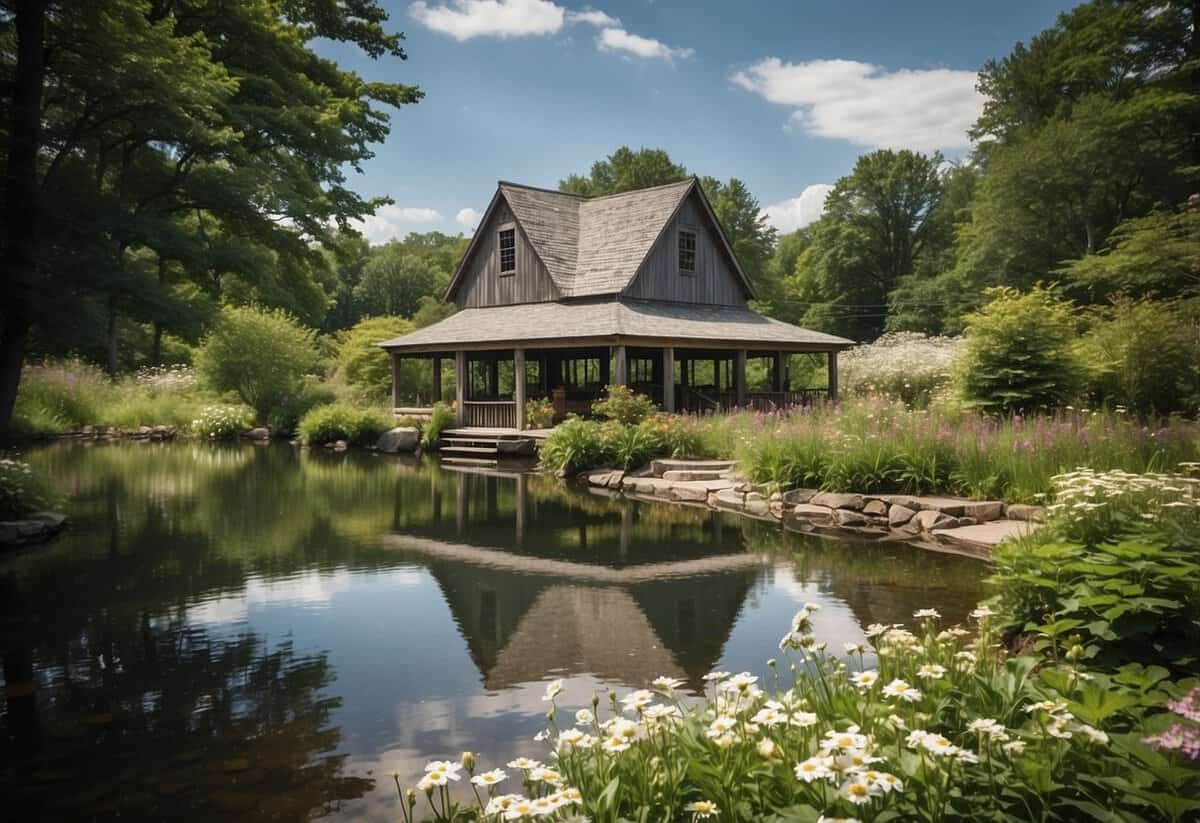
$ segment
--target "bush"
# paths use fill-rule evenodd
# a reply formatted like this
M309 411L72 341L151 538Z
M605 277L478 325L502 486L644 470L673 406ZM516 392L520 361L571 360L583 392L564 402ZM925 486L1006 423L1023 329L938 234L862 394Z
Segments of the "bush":
M570 416L544 440L539 450L540 464L546 470L567 474L581 472L589 469L614 465L615 456L612 450L611 438L605 436L603 424L597 421Z
M1088 369L1089 390L1095 402L1121 406L1146 415L1186 412L1195 413L1200 407L1200 345L1195 321L1189 318L1174 304L1154 301L1120 298L1098 313L1082 344Z
M932 398L951 383L955 361L962 348L962 338L928 336L913 332L899 332L884 335L873 343L856 347L841 354L838 361L841 390L845 396L879 393L902 401L911 406L926 407Z
M204 408L191 424L192 431L201 437L217 440L227 440L236 438L250 426L251 414L245 407L226 405L212 405Z
M429 421L422 427L422 448L429 450L435 447L441 437L443 431L454 426L456 422L455 409L449 404L440 401L434 405Z
M101 408L116 398L117 392L111 381L100 369L77 360L48 361L41 365L27 365L23 370L14 412L14 416L23 420L21 427L34 434L76 431L87 425L101 423Z
M597 416L626 424L636 424L657 412L657 406L648 396L633 392L632 388L622 385L606 386L606 396L592 404L592 412Z
M526 407L526 424L532 428L545 428L553 425L555 410L552 401L548 398L540 398L527 401Z
M1083 371L1074 342L1076 335L1075 308L1046 288L1038 286L1025 294L1008 287L988 289L990 302L977 311L966 316L965 344L957 375L958 390L968 405L992 412L1011 413L1053 408L1070 402L1081 388Z
M1200 673L1196 651L1200 646L1200 481L1180 475L1147 474L1141 475L1083 469L1055 478L1055 502L1047 508L1050 522L1024 539L998 547L994 554L998 570L990 583L997 593L994 601L1010 634L1029 633L1037 638L1037 649L1057 658L1084 659L1109 670L1130 661L1148 664L1165 663L1193 673Z
M338 334L337 363L347 383L365 398L382 401L391 396L392 376L389 354L378 346L379 342L411 332L414 328L413 323L402 317L367 317L351 328ZM401 390L411 391L418 380L422 385L429 384L428 376L417 373L421 363L410 359L401 359Z
M284 396L277 407L268 415L267 422L274 434L281 436L291 436L296 432L300 419L311 410L319 406L331 404L338 400L334 390L310 378L305 380L293 394Z
M33 512L49 508L53 505L53 498L48 488L39 476L35 474L27 463L15 459L0 458L0 519L18 518Z
M393 427L394 421L391 416L380 410L358 408L346 404L337 403L317 407L305 414L296 428L301 440L305 445L314 446L343 440L352 445L371 446L378 440L379 436Z
M207 385L216 392L233 392L255 411L258 421L264 422L288 397L301 390L305 376L318 369L319 359L313 331L304 327L284 311L231 306L224 308L214 328L204 340L196 355L197 369Z
M701 419L693 416L659 413L641 422L639 426L647 429L661 442L663 453L675 458L702 458L715 456L716 452L708 443L705 435L709 428Z

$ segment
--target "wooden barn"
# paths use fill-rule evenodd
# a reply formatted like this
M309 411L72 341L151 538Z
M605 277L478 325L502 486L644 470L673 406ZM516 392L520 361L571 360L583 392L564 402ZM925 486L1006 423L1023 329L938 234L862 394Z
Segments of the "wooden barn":
M524 430L526 400L550 397L558 417L587 411L608 385L624 384L652 397L665 411L707 412L742 407L770 410L837 396L837 352L854 344L849 340L784 323L756 313L747 304L756 295L696 178L680 182L607 196L587 197L501 181L445 295L459 310L445 320L380 344L392 357L394 407L401 407L400 359L421 358L432 361L433 400L438 400L446 363L454 369L458 425ZM820 387L794 386L789 364L798 355L823 359ZM747 385L748 363L754 360L755 384Z

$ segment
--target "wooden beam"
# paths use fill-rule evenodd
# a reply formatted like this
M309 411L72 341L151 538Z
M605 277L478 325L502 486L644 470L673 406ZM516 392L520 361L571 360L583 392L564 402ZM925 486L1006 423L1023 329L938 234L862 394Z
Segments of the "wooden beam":
M674 348L665 346L662 350L662 390L663 394L662 403L663 410L672 414L675 410L674 385L675 380L674 373Z
M456 386L456 425L461 426L465 425L465 404L467 392L467 368L466 351L460 350L455 352Z
M828 354L828 361L827 365L828 371L827 381L828 389L828 393L830 401L837 401L838 397L838 355L837 351L830 351Z
M400 354L393 353L391 357L392 398L392 404L393 410L401 405L400 392Z
M734 375L733 373L736 403L739 407L745 405L746 399L746 387L747 381L746 376L747 354L745 349L738 349L735 354Z
M515 349L514 354L514 393L516 429L521 430L525 429L526 421L525 407L526 403L526 362L524 349Z
M786 357L785 353L781 351L776 351L773 356L773 391L778 392L784 392L788 390L786 379Z
M441 357L436 355L432 359L432 390L431 399L433 403L441 402L442 396L442 380Z
M628 373L626 347L623 345L612 346L612 355L615 361L615 374L613 382L616 385L628 385Z

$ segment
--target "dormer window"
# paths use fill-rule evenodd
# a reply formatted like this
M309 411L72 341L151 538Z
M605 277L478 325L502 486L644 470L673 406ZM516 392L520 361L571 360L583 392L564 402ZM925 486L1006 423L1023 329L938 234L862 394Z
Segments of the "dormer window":
M500 274L513 274L516 270L516 251L515 228L506 228L499 231L498 236L499 259L500 265Z
M689 274L694 274L696 270L697 233L693 230L687 229L680 229L678 233L678 266L680 273Z

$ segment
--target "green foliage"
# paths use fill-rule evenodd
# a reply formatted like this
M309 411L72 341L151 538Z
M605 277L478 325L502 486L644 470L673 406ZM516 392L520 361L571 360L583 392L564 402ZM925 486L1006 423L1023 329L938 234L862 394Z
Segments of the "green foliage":
M312 331L303 327L284 311L232 306L223 309L217 324L205 339L196 356L197 369L209 387L216 392L232 392L253 409L261 422L290 397L300 391L306 376L318 369L319 361Z
M843 395L858 395L878 393L916 407L925 407L950 384L962 342L960 338L930 337L912 331L884 334L873 343L857 347L841 354L838 362L840 387Z
M373 446L382 434L392 428L394 424L392 417L381 410L357 407L341 403L334 403L313 408L301 418L297 427L297 433L302 443L309 446L316 446L343 440L352 446Z
M1110 293L1125 292L1163 297L1200 293L1200 199L1193 194L1181 212L1158 210L1144 217L1126 220L1116 226L1101 252L1072 261L1060 271L1065 278L1089 289Z
M600 417L627 424L638 423L655 413L657 408L652 399L644 395L636 393L628 386L620 385L611 385L606 387L606 396L592 404L592 412Z
M1189 318L1179 306L1173 303L1116 298L1110 306L1096 312L1094 321L1081 342L1082 358L1087 365L1089 390L1096 402L1119 406L1146 415L1164 415L1176 412L1194 413L1200 406L1200 339L1195 318Z
M424 449L433 449L437 444L443 431L454 426L456 422L455 410L450 404L443 402L438 402L434 406L429 420L422 429L422 439L421 444Z
M252 420L252 415L245 407L229 405L212 405L203 408L197 417L192 421L191 428L194 433L203 438L215 440L228 440L235 439L248 429Z
M616 193L681 181L689 177L686 168L673 162L665 150L642 148L635 151L623 145L605 159L593 163L589 176L572 175L559 183L560 190L589 196L596 196Z
M1066 404L1074 398L1082 383L1082 367L1074 344L1077 322L1073 306L1042 286L1036 286L1024 294L1008 287L988 290L989 304L967 316L966 340L957 381L962 398L971 406L995 412L1027 411L1052 408Z
M767 222L767 218L758 201L751 193L742 180L732 177L727 183L706 175L701 181L701 185L742 268L756 288L765 278L776 241L776 230ZM768 297L773 290L769 284L761 296Z
M702 419L693 416L658 413L642 421L639 426L649 431L661 444L662 453L674 458L691 458L696 459L716 456L717 448L706 436L711 429Z
M410 318L421 308L422 299L429 298L439 301L469 242L461 235L452 237L436 232L426 234L410 233L403 241L395 240L369 249L359 277L352 288L352 297L357 313L367 316L384 316L391 315Z
M400 317L367 317L351 328L338 335L337 363L347 383L359 391L363 397L381 401L391 396L392 380L390 357L377 343L411 332L414 327L410 321ZM402 362L401 385L414 379L417 363L410 359Z
M267 418L267 423L274 435L287 437L295 433L301 419L311 410L317 407L333 403L337 400L337 393L328 386L310 378L306 378L293 393L284 397L278 406L271 411Z
M0 519L18 518L33 512L50 508L54 503L53 495L44 480L25 462L8 458L0 458Z
M566 474L581 472L592 468L613 466L614 457L610 439L605 436L603 423L572 416L557 426L543 442L539 450L540 465L546 470Z
M994 601L1010 634L1027 633L1035 637L1038 650L1057 658L1090 661L1091 665L1112 669L1125 663L1164 664L1194 674L1200 670L1200 525L1200 481L1182 476L1079 470L1055 479L1055 503L1048 508L1050 522L1023 539L1005 544L994 553L997 571L989 583L996 593Z
M553 424L555 410L552 402L548 397L530 400L526 403L525 414L527 426L531 428L547 428Z

